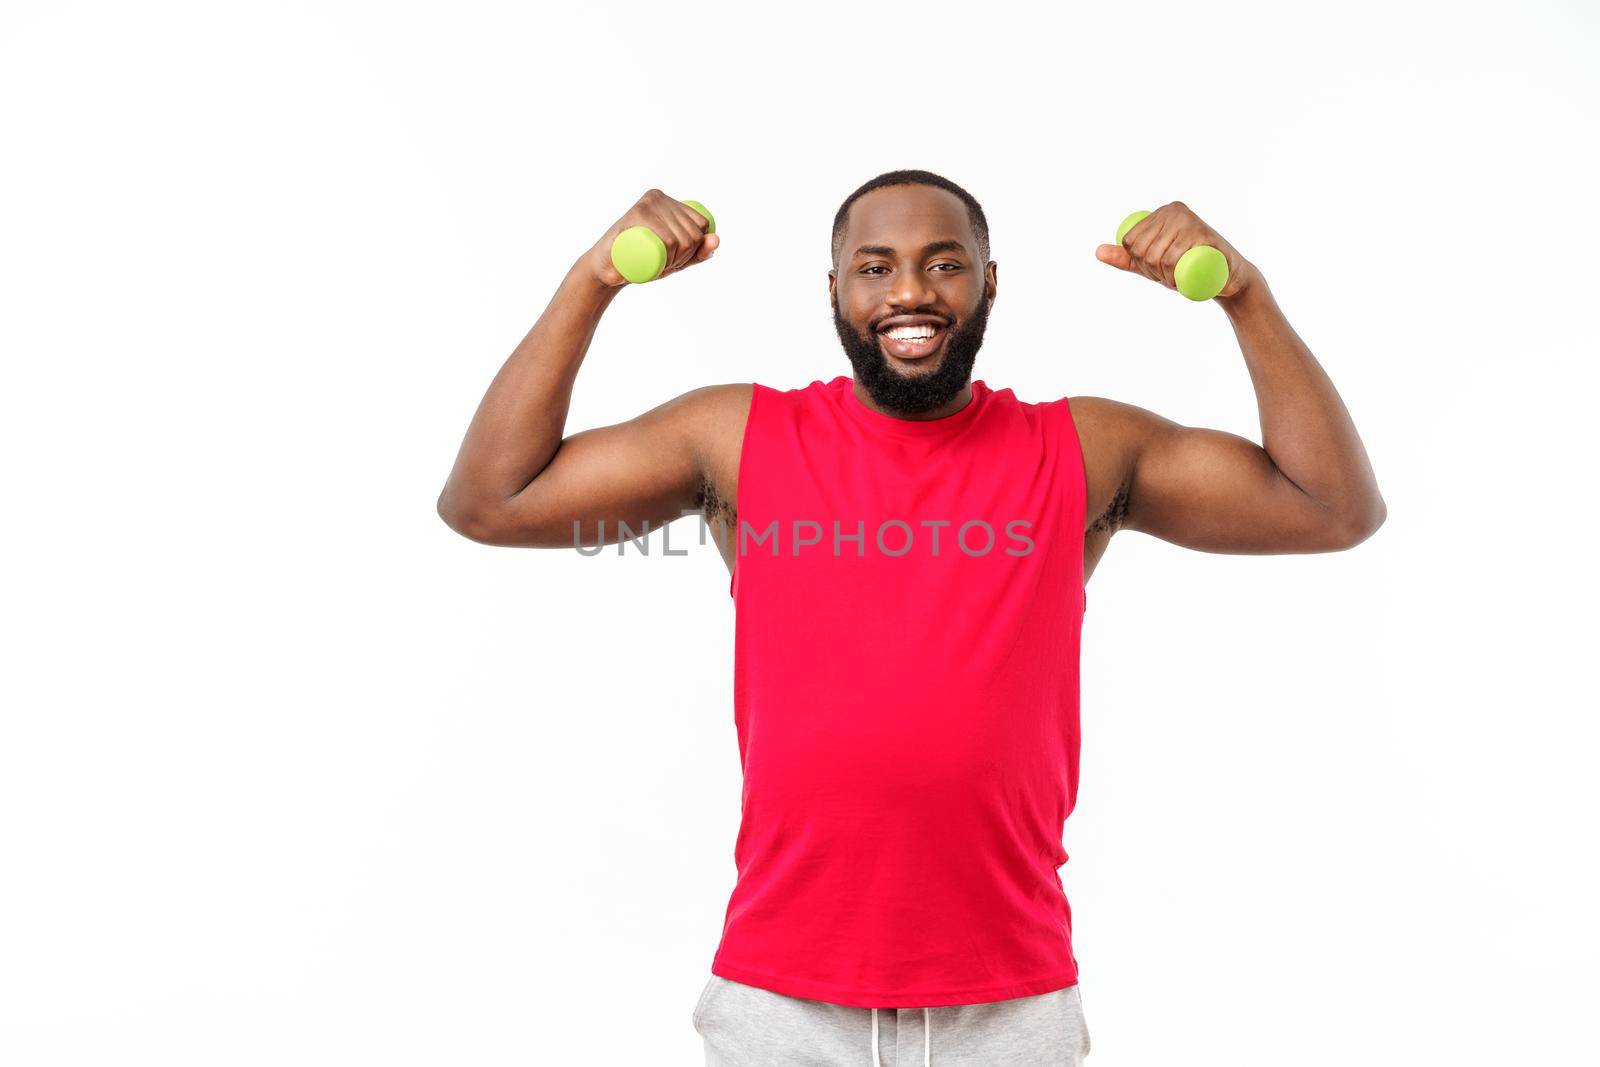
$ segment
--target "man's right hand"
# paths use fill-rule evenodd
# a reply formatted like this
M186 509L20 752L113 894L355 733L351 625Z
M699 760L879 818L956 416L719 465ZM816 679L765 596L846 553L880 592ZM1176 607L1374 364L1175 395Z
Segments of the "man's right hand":
M646 226L658 235L666 246L667 263L658 279L708 259L720 243L719 235L706 233L707 220L698 211L656 189L649 189L601 238L580 260L584 270L608 288L619 288L628 283L612 264L610 250L614 238L624 230L636 225Z

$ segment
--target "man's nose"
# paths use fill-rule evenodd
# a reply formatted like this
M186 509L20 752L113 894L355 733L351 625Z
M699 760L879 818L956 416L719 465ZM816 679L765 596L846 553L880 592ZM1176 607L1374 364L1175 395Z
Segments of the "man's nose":
M921 271L909 271L901 274L892 285L887 295L888 302L897 307L908 308L920 308L932 304L936 298L929 280Z

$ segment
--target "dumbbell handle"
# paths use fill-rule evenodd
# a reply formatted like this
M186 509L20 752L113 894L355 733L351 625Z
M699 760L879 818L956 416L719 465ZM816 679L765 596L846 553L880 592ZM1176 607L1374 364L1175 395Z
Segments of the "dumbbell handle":
M611 263L628 282L640 284L655 280L665 268L667 258L665 242L649 227L638 225L622 230L613 240L610 251ZM702 203L686 199L683 203L701 214L707 221L706 233L715 233L715 219Z
M1207 245L1196 245L1183 252L1174 268L1174 284L1181 294L1194 301L1205 301L1217 296L1227 284L1228 272L1226 257L1215 247ZM1152 212L1140 210L1128 215L1116 230L1116 242L1120 247L1128 231Z

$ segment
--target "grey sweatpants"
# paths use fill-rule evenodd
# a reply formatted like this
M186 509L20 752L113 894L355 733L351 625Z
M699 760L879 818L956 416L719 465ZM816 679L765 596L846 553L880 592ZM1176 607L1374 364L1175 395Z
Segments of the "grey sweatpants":
M1033 1067L1077 1067L1091 1051L1077 984L1043 994L987 1003L928 1008L858 1008L793 997L712 975L696 1004L691 1020L705 1042L707 1067L987 1067L1022 1065Z

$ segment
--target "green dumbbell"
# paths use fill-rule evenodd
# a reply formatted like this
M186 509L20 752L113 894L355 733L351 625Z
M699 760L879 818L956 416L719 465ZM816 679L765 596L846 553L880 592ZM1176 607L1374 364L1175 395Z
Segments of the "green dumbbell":
M640 225L622 230L613 240L610 251L612 264L627 281L637 284L646 283L659 277L667 262L666 246L660 237L648 227ZM708 223L705 233L715 233L715 220L707 208L696 200L684 200L684 204L704 216Z
M1217 248L1207 245L1196 245L1183 253L1174 268L1174 279L1177 290L1186 297L1195 301L1212 300L1226 285L1229 273L1226 258ZM1116 242L1120 247L1128 231L1152 212L1140 210L1128 215L1116 230Z

